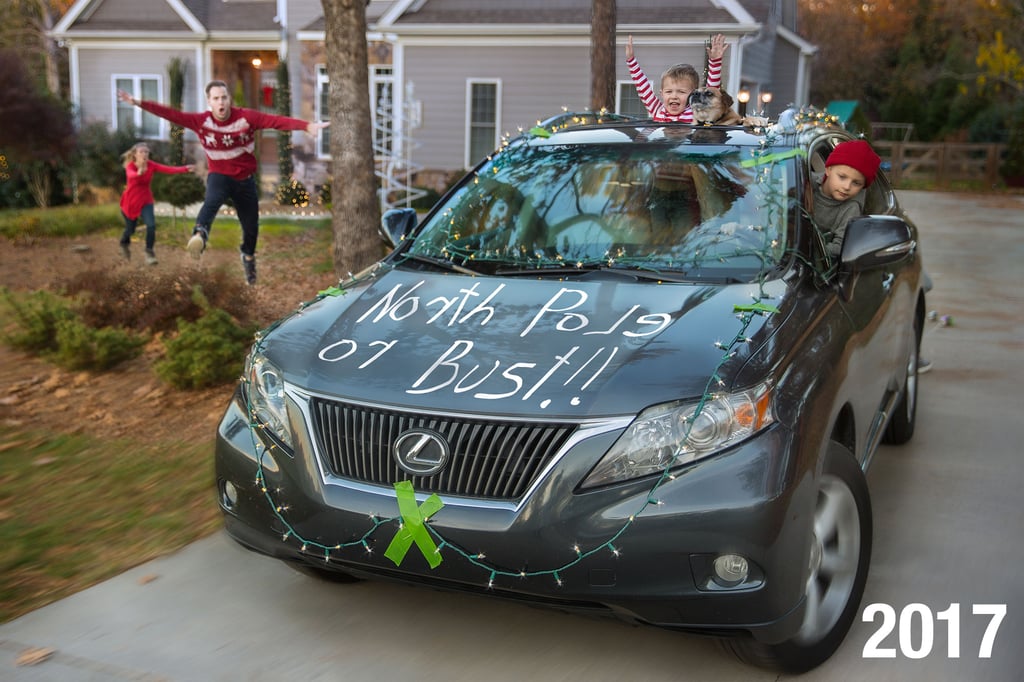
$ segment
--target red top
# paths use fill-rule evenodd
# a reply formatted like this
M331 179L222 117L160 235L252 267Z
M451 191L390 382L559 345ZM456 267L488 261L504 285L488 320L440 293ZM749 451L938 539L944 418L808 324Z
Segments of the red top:
M150 101L139 101L141 108L169 121L195 132L207 156L209 171L225 175L237 180L243 180L255 173L258 163L254 154L256 131L269 128L286 131L307 130L308 122L298 119L262 113L255 110L232 106L229 117L223 121L218 121L211 112L188 113Z
M146 171L140 174L134 161L127 163L125 168L126 174L126 186L120 201L120 207L125 216L133 220L137 219L140 215L143 207L148 204L154 203L154 198L152 194L150 184L154 173L159 172L167 174L179 174L189 172L188 166L166 166L150 160L146 165Z

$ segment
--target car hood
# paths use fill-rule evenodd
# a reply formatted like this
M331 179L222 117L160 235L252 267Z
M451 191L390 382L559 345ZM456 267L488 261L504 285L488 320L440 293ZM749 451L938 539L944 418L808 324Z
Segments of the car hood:
M734 307L753 304L759 291L781 293L782 282L718 286L622 281L621 275L601 281L476 277L407 271L382 266L363 282L349 283L289 317L259 340L260 348L296 388L341 399L396 407L519 417L580 418L633 414L649 404L703 395L715 376L727 382L767 334L766 316L753 315L747 327ZM737 336L753 341L731 344Z

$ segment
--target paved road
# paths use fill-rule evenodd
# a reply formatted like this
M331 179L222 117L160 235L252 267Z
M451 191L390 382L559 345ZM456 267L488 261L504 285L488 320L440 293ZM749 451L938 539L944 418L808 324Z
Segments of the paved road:
M476 680L660 680L761 681L780 677L734 663L710 640L610 621L589 619L481 598L385 584L327 585L308 579L274 561L247 552L219 534L0 627L0 680L19 682L148 681L311 680L453 682ZM837 655L806 678L820 680L1012 682L1024 679L1024 581L1019 576L1024 563L1024 469L1021 465L1024 322L1024 199L904 192L902 201L921 228L927 267L937 284L928 307L953 318L953 326L928 325L923 349L936 368L922 378L917 435L907 447L882 449L869 475L875 510L875 552L863 606L881 604L875 621L857 622ZM1005 604L1006 615L992 640L991 659L978 656L991 616L972 612L983 604ZM41 665L15 667L17 656L31 646L55 650ZM874 638L876 650L892 650L893 658L865 659L865 646ZM886 608L892 611L891 632L883 622ZM960 658L948 655L956 643Z

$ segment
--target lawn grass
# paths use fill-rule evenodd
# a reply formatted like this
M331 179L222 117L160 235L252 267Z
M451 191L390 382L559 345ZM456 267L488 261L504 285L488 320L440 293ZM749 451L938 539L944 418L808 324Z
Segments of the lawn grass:
M174 551L221 528L221 518L214 490L213 435L201 442L159 444L140 439L109 440L37 430L0 424L0 624L119 574L146 561ZM297 258L330 273L333 240L330 218L296 219L272 216L261 218L261 253L268 258ZM0 212L0 223L42 225L55 218L52 229L41 228L40 236L82 236L96 232L116 242L122 226L91 219L77 229L67 227L69 218L46 211ZM211 234L210 249L237 250L241 234L237 220L222 216ZM169 217L158 218L158 246L183 248L183 234L192 227L178 219L175 230ZM287 242L287 249L274 248L273 241Z
M116 575L143 562L179 548L220 528L221 519L215 496L212 458L213 440L196 443L140 444L129 440L103 441L81 435L64 435L0 426L0 622L4 622Z

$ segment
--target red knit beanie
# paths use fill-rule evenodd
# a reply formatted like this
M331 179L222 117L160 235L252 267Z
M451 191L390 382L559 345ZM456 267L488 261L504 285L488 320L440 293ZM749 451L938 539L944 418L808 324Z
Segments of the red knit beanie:
M825 164L826 168L835 165L845 165L853 168L862 173L865 179L865 186L870 186L876 177L881 161L880 157L874 152L869 143L863 140L850 140L838 144L828 157Z

